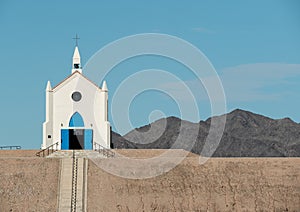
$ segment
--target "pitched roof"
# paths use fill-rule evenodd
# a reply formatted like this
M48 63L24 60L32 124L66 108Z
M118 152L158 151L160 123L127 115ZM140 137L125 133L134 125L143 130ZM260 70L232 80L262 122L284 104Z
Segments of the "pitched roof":
M52 92L53 91L61 85L63 84L69 79L75 75L78 74L80 75L88 81L99 89L101 90L103 89L99 88L99 86L86 77L81 73L78 71L76 71L74 72L62 81L56 85L56 86L52 88Z

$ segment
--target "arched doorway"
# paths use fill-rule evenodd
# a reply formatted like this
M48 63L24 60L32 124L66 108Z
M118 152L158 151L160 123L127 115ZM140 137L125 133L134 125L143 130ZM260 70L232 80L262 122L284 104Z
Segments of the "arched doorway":
M71 117L69 123L69 128L67 129L61 129L61 149L63 150L76 149L92 149L93 135L93 130L91 129L85 129L84 126L84 122L82 116L77 112L75 112Z

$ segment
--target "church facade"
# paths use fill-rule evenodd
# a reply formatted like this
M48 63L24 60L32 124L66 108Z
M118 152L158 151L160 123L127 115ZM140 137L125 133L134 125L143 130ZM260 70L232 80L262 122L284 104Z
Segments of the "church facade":
M46 116L45 121L43 124L43 142L40 149L45 149L54 144L58 143L57 148L62 150L77 149L95 149L97 144L109 149L110 147L110 124L108 121L108 90L105 80L101 88L88 79L82 74L81 61L78 46L76 45L73 56L72 71L71 75L54 87L52 89L50 81L48 81L46 89Z

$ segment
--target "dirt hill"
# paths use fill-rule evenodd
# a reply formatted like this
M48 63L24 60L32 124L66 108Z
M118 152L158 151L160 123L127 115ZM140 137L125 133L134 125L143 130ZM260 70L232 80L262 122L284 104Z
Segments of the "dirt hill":
M300 186L298 182L300 174L300 158L211 158L208 162L203 165L199 165L199 156L191 153L176 168L164 174L154 178L140 180L138 179L126 179L109 174L101 169L92 161L89 162L88 176L88 205L89 211L300 211ZM147 158L156 156L161 154L165 150L117 150L120 154L135 158Z
M87 184L87 210L92 212L105 211L300 211L300 187L299 183L300 169L300 158L211 158L203 165L199 165L199 155L188 153L186 158L172 170L154 178L144 179L126 179L108 173L98 167L95 159L88 161ZM0 151L0 211L56 211L59 180L60 159L38 158L34 156L35 151ZM133 158L150 158L161 155L165 150L116 150L117 154ZM118 163L123 162L121 157L106 159L98 159L105 163L111 163L113 159Z
M13 211L56 211L57 205L58 178L59 174L60 161L56 159L49 159L39 158L35 156L36 150L0 150L0 212Z

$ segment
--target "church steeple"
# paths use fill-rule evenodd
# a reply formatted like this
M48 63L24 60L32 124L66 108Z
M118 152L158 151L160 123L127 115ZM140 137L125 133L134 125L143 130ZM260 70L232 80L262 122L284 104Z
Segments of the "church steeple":
M76 40L76 44L73 56L72 71L73 74L76 70L77 71L81 73L82 73L81 65L80 56L78 48L78 40L80 39L76 33L76 37L72 39L75 39Z
M82 73L81 64L80 56L78 48L78 46L76 45L73 56L72 71L73 74L76 71L80 71L78 72Z

